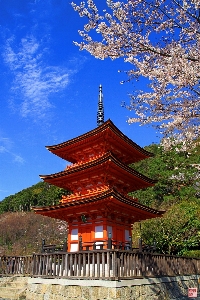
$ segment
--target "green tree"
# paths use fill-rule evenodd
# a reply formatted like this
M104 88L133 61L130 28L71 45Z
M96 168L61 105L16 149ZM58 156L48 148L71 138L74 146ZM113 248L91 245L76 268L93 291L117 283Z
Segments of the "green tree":
M48 184L44 182L40 182L36 184L13 195L7 197L3 200L0 203L0 213L7 212L25 211L29 211L31 210L31 206L44 206L53 205L59 203L59 200L61 200L62 196L68 194L69 192L64 189L53 186Z
M152 245L156 240L157 249L160 253L184 255L185 253L189 253L189 251L194 250L200 248L200 205L199 201L183 201L182 203L176 204L166 212L163 218L158 218L149 220L142 222L141 230L141 234L144 244ZM199 258L200 256L200 250L199 252Z
M157 180L155 186L144 190L140 190L130 194L139 200L141 203L146 205L164 209L168 208L173 204L185 200L190 201L199 198L196 186L200 181L199 171L197 167L200 163L199 149L200 149L198 144L190 153L186 152L178 151L177 147L176 147L170 151L164 151L164 149L158 145L155 144L145 148L150 152L154 153L154 157L142 161L132 165L133 168L151 178Z

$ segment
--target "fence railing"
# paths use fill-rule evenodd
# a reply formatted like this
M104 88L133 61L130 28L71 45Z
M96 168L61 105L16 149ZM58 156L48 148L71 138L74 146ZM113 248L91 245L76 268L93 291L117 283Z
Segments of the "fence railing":
M114 240L110 237L107 238L109 239L104 240L100 240L100 239L97 241L84 242L82 241L82 237L80 234L78 241L78 247L79 251L88 250L98 250L98 249L102 250L107 249L112 250L110 249L128 250L132 250L132 238L130 235L129 240L125 242ZM137 248L138 250L140 249L138 248Z
M143 244L143 242L141 238L139 238L138 243L138 247L133 249L132 244L132 238L133 237L129 236L129 240L124 242L116 240L114 240L110 237L107 238L109 239L104 240L98 239L98 241L94 241L84 242L82 241L82 237L80 234L78 241L78 251L82 251L87 250L85 251L94 250L102 250L106 249L110 250L112 249L136 251L148 253L155 253L156 251L156 244L152 245L147 245ZM67 239L62 245L50 244L49 245L45 243L45 239L42 239L42 243L41 252L44 253L66 252L68 252L67 245Z
M0 256L0 275L15 275L39 276L55 278L79 278L108 279L112 280L116 279L144 277L171 276L200 274L200 259L148 253L136 253L132 251L120 250L96 250L92 251L85 251L70 253L49 253L35 254L31 256Z

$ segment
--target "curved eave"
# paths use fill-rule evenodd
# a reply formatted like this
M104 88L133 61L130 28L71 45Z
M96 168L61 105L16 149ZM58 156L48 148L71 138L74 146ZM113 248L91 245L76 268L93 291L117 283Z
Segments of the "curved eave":
M49 183L55 185L62 187L62 181L65 179L69 178L74 175L74 176L78 176L80 178L89 177L88 173L89 171L91 175L92 170L95 174L95 169L99 169L102 168L104 173L105 171L106 173L106 166L108 166L112 163L112 167L110 171L109 170L110 174L114 171L114 169L121 173L122 174L127 174L127 178L128 178L132 179L126 181L131 181L135 180L136 177L136 181L140 181L141 183L142 188L146 188L150 186L153 186L157 181L151 179L140 173L136 171L132 168L124 164L113 156L111 153L109 153L105 155L95 160L68 169L64 171L49 175L40 175L40 178ZM134 190L135 189L128 191L130 192ZM97 174L99 173L98 171Z
M73 164L75 161L72 157L68 157L67 154L68 149L72 147L76 144L86 143L86 140L96 135L101 133L108 128L114 133L122 140L131 147L133 148L134 152L138 151L138 160L144 159L153 156L153 154L147 151L138 145L121 132L114 124L110 119L109 119L100 126L84 134L65 142L55 145L50 146L46 146L47 149L54 154L66 160L71 161ZM133 161L129 162L132 163Z
M114 189L110 189L97 195L88 197L83 197L82 199L75 201L60 204L51 206L37 207L32 207L35 213L40 214L47 215L57 211L70 210L70 208L79 207L91 204L97 204L99 201L104 200L108 198L112 198L114 202L115 201L117 200L117 201L124 204L125 205L127 205L138 212L143 213L149 214L149 218L161 217L164 213L164 211L159 211L154 209L138 203L128 197L122 195Z

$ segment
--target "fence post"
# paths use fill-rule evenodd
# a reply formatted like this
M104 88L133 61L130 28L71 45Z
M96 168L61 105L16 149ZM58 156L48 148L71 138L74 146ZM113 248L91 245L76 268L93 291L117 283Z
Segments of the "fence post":
M142 240L143 239L139 238L139 252L142 252Z
M109 232L108 237L108 249L112 249L112 245L111 232Z
M41 252L44 253L45 240L46 239L42 239L42 248Z
M96 242L94 242L93 245L93 250L96 250Z
M63 252L67 252L67 239L65 239L64 242L63 248Z
M34 253L32 256L32 271L31 269L32 273L31 275L35 275L36 273L36 266L37 268L36 263L36 256Z
M129 236L129 250L132 251L132 236Z
M82 243L82 236L80 234L79 239L78 245L79 247L79 251L82 251L83 250Z

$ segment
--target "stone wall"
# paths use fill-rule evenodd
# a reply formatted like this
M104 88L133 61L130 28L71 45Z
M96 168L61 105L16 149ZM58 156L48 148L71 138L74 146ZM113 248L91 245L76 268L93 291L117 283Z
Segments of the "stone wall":
M140 279L116 281L90 280L67 280L61 279L50 281L52 279L41 279L35 278L30 279L27 291L27 300L94 300L126 300L152 300L187 299L188 287L198 287L198 276L183 276L181 277L173 277Z
M188 291L188 287L198 287L198 281L200 276L195 275L193 276L167 277L159 278L137 279L117 281L95 280L80 280L58 279L30 278L32 277L18 277L0 278L0 295L0 299L13 300L13 299L24 300L104 300L160 300L183 299L193 299L187 297ZM11 296L8 292L4 298L1 290L4 286L4 292L11 290ZM19 292L19 283L23 281L23 286ZM14 286L18 287L18 293L14 293ZM200 294L196 299L200 299Z

